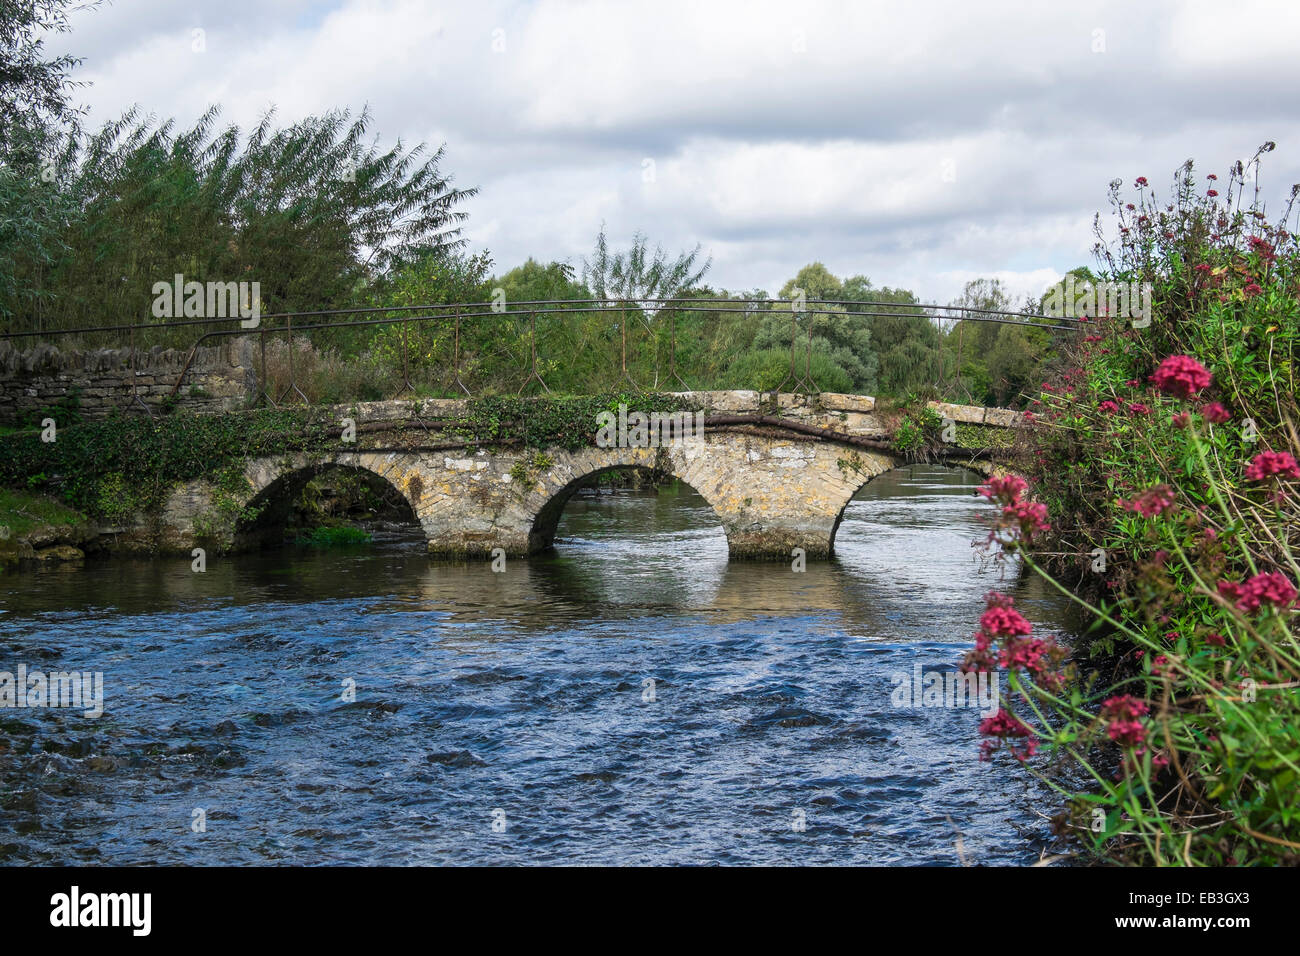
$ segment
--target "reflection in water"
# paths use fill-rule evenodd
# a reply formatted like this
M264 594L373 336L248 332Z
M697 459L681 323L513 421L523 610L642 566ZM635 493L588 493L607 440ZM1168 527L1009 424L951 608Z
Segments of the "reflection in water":
M95 722L66 711L0 711L0 862L223 863L235 862L956 863L956 829L974 863L1026 862L1044 839L1029 809L1051 801L1020 773L977 762L976 711L894 709L892 674L951 669L966 649L990 588L1014 588L1021 607L1045 629L1064 617L1061 600L981 567L972 548L988 506L972 496L977 480L961 471L915 466L876 478L850 505L837 535L837 559L795 574L787 563L728 563L725 539L709 506L687 487L575 497L566 507L553 555L509 561L503 574L487 565L431 562L418 539L390 540L368 550L326 553L291 550L210 560L206 574L191 573L188 559L101 562L0 577L0 665L105 671L106 715ZM208 832L189 831L195 807L207 809ZM505 809L508 829L493 833L491 812ZM356 681L356 703L341 700L345 681ZM797 809L806 815L806 831L791 826Z

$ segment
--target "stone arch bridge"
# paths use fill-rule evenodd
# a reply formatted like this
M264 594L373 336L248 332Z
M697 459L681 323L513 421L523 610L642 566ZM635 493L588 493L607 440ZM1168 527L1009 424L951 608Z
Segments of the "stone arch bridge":
M293 455L252 460L246 467L247 491L237 493L234 505L259 507L288 496L312 475L330 467L360 468L378 475L402 493L422 527L431 555L447 557L489 557L497 547L512 556L537 553L551 546L566 501L597 474L615 469L642 468L670 474L693 487L712 507L724 531L732 558L789 559L794 548L802 548L810 559L830 558L841 518L851 498L868 480L907 461L896 449L887 416L879 414L871 397L822 393L818 396L731 391L680 393L705 414L703 435L657 447L586 447L580 448L462 447L368 448L370 436L418 417L424 423L461 414L465 403L454 400L391 401L336 408L335 415L357 422L358 441L329 454ZM1008 410L930 403L942 420L966 439L941 448L932 458L989 475L1020 416ZM183 549L202 541L219 493L212 483L202 479L174 490L161 514L170 543Z

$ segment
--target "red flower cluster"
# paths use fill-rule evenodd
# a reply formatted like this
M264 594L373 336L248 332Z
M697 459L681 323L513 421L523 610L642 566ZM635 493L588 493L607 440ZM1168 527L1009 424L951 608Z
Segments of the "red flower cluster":
M1101 719L1108 722L1107 732L1110 739L1125 747L1136 747L1145 740L1145 729L1139 718L1148 713L1149 709L1145 703L1130 695L1118 695L1110 698L1103 702L1100 714Z
M1137 402L1127 404L1127 408L1131 415L1145 415L1150 413L1151 409L1143 403Z
M1261 237L1253 236L1249 240L1249 244L1252 252L1256 254L1266 262L1276 261L1277 257L1273 245Z
M974 636L974 649L967 654L960 668L965 673L991 671L999 666L1027 673L1037 685L1055 693L1064 684L1064 677L1058 669L1067 652L1051 638L1045 640L1031 637L1032 624L1014 609L1012 597L991 591L986 597L987 608L980 620L980 629Z
M1230 419L1230 415L1224 406L1219 403L1215 402L1202 406L1201 413L1206 420L1214 424L1222 424L1226 422Z
M1155 385L1162 391L1180 398L1189 399L1211 384L1212 378L1208 370L1192 357L1184 355L1174 355L1166 358L1151 377Z
M1300 467L1291 454L1284 452L1264 451L1256 455L1246 469L1245 478L1249 481L1263 481L1275 476L1293 479L1300 479Z
M995 715L982 721L979 726L979 734L995 739L982 741L979 760L988 761L1001 742L1005 740L1012 755L1018 760L1024 761L1036 753L1038 742L1031 729L1016 717L1005 710L999 710ZM1012 742L1018 740L1024 740L1024 744L1019 746Z
M1031 637L1009 637L1004 640L999 656L999 664L1012 671L1024 671L1032 675L1035 683L1049 692L1058 692L1064 683L1064 676L1057 668L1065 653L1063 648L1053 640L1047 640Z
M1040 532L1050 529L1047 507L1043 504L1026 500L1021 496L1028 490L1028 485L1023 478L1015 475L1007 475L991 478L977 490L979 494L1003 505L997 527L1012 530L1027 542ZM997 536L996 527L989 540Z
M986 598L989 606L980 619L981 630L991 637L1007 637L1030 634L1032 630L1031 623L1012 607L1012 598L992 591Z
M1028 488L1027 482L1018 475L1006 475L991 478L983 485L979 487L978 493L987 498L1006 504L1015 503Z
M1173 488L1167 484L1159 484L1140 493L1131 500L1118 499L1121 508L1140 514L1146 517L1154 517L1173 507L1175 500Z
M1295 601L1298 591L1284 575L1278 572L1254 575L1243 584L1222 580L1218 582L1218 590L1221 595L1234 603L1237 609L1247 613L1254 612L1264 605L1269 605L1284 609L1290 607Z
M1040 532L1050 530L1047 507L1044 503L1019 500L1002 508L1003 519L1018 528L1021 537L1028 541Z
M1100 403L1098 407L1098 411L1108 414L1113 414L1119 411L1119 407L1115 401L1107 400Z

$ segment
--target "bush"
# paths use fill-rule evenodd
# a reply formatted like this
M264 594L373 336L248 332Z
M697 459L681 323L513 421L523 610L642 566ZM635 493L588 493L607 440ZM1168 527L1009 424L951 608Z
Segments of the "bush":
M773 391L779 386L788 390L794 388L795 380L803 378L807 364L806 356L796 355L794 379L790 378L790 352L785 350L770 349L746 353L733 362L719 387L754 389L760 391ZM811 363L811 378L818 392L852 392L852 380L849 373L824 354L813 353Z
M1241 164L1232 171L1221 203L1215 176L1202 191L1187 164L1176 176L1172 200L1162 203L1142 178L1132 204L1111 193L1121 220L1116 248L1099 247L1106 281L1151 283L1154 317L1146 329L1118 316L1103 317L1071 350L1068 367L1042 390L1023 468L1040 503L1014 487L991 484L983 490L1002 505L994 535L1028 554L1024 563L1063 591L1068 578L1098 627L1064 668L1055 643L1032 638L995 595L968 667L1011 666L1010 689L998 717L980 725L983 733L1060 787L1061 772L1038 770L1029 761L1040 745L1088 773L1092 788L1075 793L1057 823L1092 852L1113 859L1151 864L1297 863L1300 859L1300 813L1293 796L1300 777L1300 647L1294 631L1298 541L1295 361L1300 335L1300 248L1281 218L1271 227L1259 207L1234 212L1232 192L1245 184ZM1065 561L1033 557L1040 542L1042 552L1075 554Z

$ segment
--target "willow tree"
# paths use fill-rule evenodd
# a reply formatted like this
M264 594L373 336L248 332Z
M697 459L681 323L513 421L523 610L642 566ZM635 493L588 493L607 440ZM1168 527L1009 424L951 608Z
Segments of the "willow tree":
M400 141L385 150L366 138L371 117L338 109L279 129L270 111L247 135L234 125L217 128L218 108L212 107L191 128L178 131L173 121L157 122L132 110L92 134L64 136L46 187L66 198L62 219L53 225L64 249L50 264L15 262L16 279L44 294L38 310L23 311L22 302L2 302L22 327L55 328L143 319L149 315L153 284L182 273L187 281L259 282L262 312L338 308L359 301L365 288L380 284L401 265L458 251L465 243L459 229L466 215L457 207L477 190L455 188L441 168L444 149L406 148Z
M711 256L700 261L701 245L672 257L660 246L650 249L647 238L639 232L633 235L631 247L611 253L602 224L592 257L583 261L581 278L595 300L620 307L619 314L606 327L618 334L620 354L626 348L630 355L630 365L644 365L651 378L645 384L655 387L668 385L668 370L665 366L665 353L670 349L677 308L653 300L678 300L687 298L711 267Z

